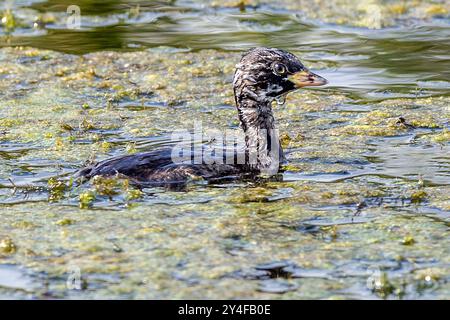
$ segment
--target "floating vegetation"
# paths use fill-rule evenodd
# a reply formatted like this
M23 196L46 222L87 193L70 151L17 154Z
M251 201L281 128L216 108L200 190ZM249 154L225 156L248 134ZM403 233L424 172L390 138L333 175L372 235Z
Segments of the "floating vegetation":
M13 12L9 9L7 9L7 10L3 12L4 13L0 15L1 17L1 23L3 27L6 31L8 34L8 32L12 32L17 26L16 18L14 17Z
M407 236L402 240L402 244L408 246L413 245L415 242L414 238L411 236Z
M79 205L81 209L86 209L90 207L95 199L96 199L95 193L91 191L87 191L82 193L79 195Z
M63 198L65 192L70 186L66 185L66 183L62 181L57 180L57 179L53 177L48 180L48 186L50 190L49 195L49 200L50 202L54 202L59 200Z
M3 237L5 238L0 239L0 254L9 255L12 254L16 253L17 248L16 247L15 243L13 242L11 238L7 237Z
M65 226L72 225L75 221L71 219L67 218L59 220L56 223L56 225L61 226Z
M411 198L412 202L420 202L424 200L428 196L426 192L423 190L420 190L416 191L411 194Z
M389 280L386 272L380 272L380 273L373 281L372 285L373 289L372 290L378 295L382 298L386 298L394 292L395 288L393 284Z
M119 181L115 178L111 178L99 176L95 176L92 180L93 185L97 194L106 196L111 197L118 194Z
M436 16L445 16L449 14L449 10L443 5L438 4L434 4L426 8L426 11L425 11L427 15Z
M12 264L27 268L34 279L44 279L26 292L15 290L17 297L49 298L47 282L53 295L58 298L225 299L229 298L332 299L363 298L402 299L448 299L449 231L449 81L448 5L442 1L371 1L355 5L355 0L329 1L215 1L195 2L113 6L99 15L97 8L84 4L82 30L67 30L65 11L55 11L49 1L17 1L0 13L1 25L0 74L0 265ZM121 176L101 177L81 182L71 178L78 169L105 158L174 146L170 136L175 129L192 130L197 121L206 129L240 130L233 99L232 76L242 51L257 45L280 47L297 53L308 67L329 79L329 86L300 90L272 104L287 162L282 173L271 179L226 180L210 182L195 179L181 189L139 185ZM81 269L83 291L66 290L67 267L74 264ZM12 290L2 288L0 299L11 295Z
M450 130L448 129L444 129L443 131L438 134L437 134L432 137L432 141L438 143L446 143L450 142Z

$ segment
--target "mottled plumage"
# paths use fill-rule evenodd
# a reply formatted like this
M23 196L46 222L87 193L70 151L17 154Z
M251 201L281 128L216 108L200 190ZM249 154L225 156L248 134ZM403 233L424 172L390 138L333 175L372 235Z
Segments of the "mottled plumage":
M272 175L278 172L281 163L284 159L272 110L272 101L277 98L303 86L325 85L326 80L308 71L296 56L288 52L272 48L255 48L245 53L236 67L233 82L234 93L238 115L245 137L244 163L222 164L226 161L218 161L214 164L198 163L192 162L177 164L173 162L171 149L162 149L149 152L117 157L105 160L83 169L78 172L78 176L88 179L97 175L107 176L116 175L126 176L134 181L142 183L181 183L191 178L200 177L208 180L229 176L255 175L260 174Z

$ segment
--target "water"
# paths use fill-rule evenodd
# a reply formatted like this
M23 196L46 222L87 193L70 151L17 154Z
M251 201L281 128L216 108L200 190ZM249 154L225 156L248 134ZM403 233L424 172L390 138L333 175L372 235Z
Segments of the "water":
M3 265L0 269L1 279L0 286L14 289L29 290L32 286L32 280L28 278L25 274L13 266L9 265Z
M68 29L66 12L71 1L27 1L1 2L0 62L0 298L274 298L449 298L449 275L449 184L450 22L448 1L422 1L405 5L400 1L344 2L322 1L261 1L240 6L232 1L212 3L204 1L78 1L81 11L81 30ZM281 178L250 182L240 181L212 184L195 181L181 191L147 187L140 192L120 182L68 186L67 177L87 161L174 145L170 134L177 129L193 130L195 120L201 121L205 129L238 129L231 87L233 68L244 50L259 45L279 47L295 52L310 69L329 80L329 85L294 93L273 106L289 163ZM70 290L65 286L74 266L79 267L82 290ZM376 289L369 283L378 279L382 286Z

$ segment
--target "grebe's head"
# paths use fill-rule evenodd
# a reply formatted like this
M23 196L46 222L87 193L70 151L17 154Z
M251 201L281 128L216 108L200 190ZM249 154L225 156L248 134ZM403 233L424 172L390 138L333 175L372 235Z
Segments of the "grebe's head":
M319 86L327 84L327 80L309 71L300 61L295 55L283 50L272 48L259 47L250 50L243 55L239 63L236 67L233 83L237 102L242 99L249 99L259 102L270 100L283 95L300 88L310 86Z

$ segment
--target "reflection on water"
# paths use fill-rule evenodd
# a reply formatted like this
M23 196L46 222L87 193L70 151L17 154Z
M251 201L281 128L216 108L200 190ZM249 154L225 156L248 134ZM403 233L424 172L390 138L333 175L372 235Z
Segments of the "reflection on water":
M434 23L420 21L405 28L392 27L380 30L374 30L326 24L317 20L305 19L300 13L266 7L241 12L238 8L220 8L208 9L206 5L188 1L175 2L109 1L79 1L82 17L80 30L67 30L65 10L72 1L55 0L51 1L26 1L27 7L19 7L20 2L13 5L13 12L17 12L17 20L22 21L5 39L1 46L23 45L64 51L78 54L101 50L132 50L160 46L187 48L194 50L216 48L214 49L242 51L258 45L278 47L301 52L306 59L330 66L323 74L329 79L332 86L379 99L397 97L405 97L417 95L448 94L450 86L450 23L448 19L435 19ZM33 27L35 19L50 12L52 18L39 28Z
M422 179L433 184L440 184L444 185L449 184L450 178L450 149L448 145L442 146L430 144L426 146L411 144L409 137L394 137L394 138L374 140L370 145L369 149L373 148L374 152L370 157L374 157L373 161L375 162L374 171L395 177L401 177L416 180Z
M330 182L357 177L363 175L382 175L397 178L416 181L423 180L430 184L445 185L450 185L450 150L448 145L442 145L430 144L427 146L411 144L411 136L401 136L399 137L379 138L373 139L368 146L368 151L367 156L372 164L364 166L362 169L349 172L319 173L315 174L303 173L295 173L289 172L285 174L285 181L307 180L326 182Z

